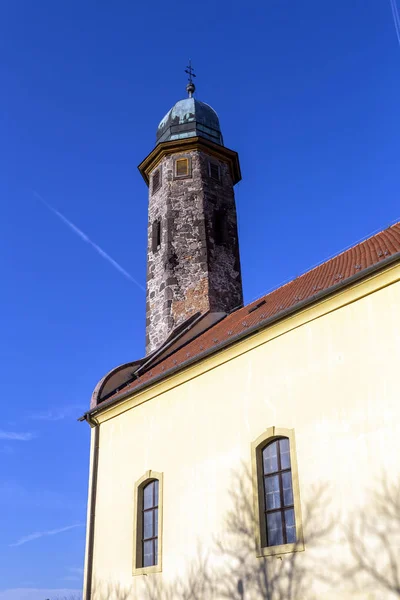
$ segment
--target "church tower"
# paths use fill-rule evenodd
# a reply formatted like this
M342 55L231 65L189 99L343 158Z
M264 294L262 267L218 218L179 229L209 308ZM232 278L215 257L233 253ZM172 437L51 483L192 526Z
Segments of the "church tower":
M217 114L210 106L193 98L194 88L191 72L187 89L188 97L176 103L159 124L154 149L138 167L149 188L146 321L146 355L154 352L194 315L211 313L228 313L243 305L243 299L234 190L234 185L241 179L239 161L237 153L225 147Z

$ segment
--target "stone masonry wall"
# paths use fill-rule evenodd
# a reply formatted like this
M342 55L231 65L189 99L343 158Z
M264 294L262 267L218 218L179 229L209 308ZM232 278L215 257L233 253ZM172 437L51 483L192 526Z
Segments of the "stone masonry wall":
M199 150L165 157L154 171L161 168L161 189L152 193L152 173L150 177L149 198L146 332L146 353L150 353L161 345L175 328L196 312L219 311L230 311L242 303L242 294L235 203L232 183L227 165L214 159ZM191 174L185 178L174 178L174 163L176 159L184 156L191 159ZM215 210L223 211L226 227L224 243L215 244ZM153 250L153 222L161 221L161 243L159 248ZM208 160L220 165L221 182L210 179Z

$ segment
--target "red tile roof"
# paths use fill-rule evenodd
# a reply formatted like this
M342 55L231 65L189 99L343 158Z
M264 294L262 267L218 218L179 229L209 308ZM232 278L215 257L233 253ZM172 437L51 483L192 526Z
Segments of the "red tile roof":
M148 382L178 366L183 367L185 363L190 362L196 357L247 330L256 325L273 317L278 317L287 310L294 307L303 301L310 300L318 294L344 282L358 273L362 274L367 268L378 264L393 255L400 252L400 221L390 227L343 252L242 308L232 313L225 318L154 366L150 366L148 370L130 384L107 400L113 399Z

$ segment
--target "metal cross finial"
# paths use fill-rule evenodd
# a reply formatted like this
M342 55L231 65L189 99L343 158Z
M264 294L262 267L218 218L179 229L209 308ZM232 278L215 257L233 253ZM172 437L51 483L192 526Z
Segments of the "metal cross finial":
M194 70L192 66L191 60L189 60L189 64L185 70L185 73L187 73L189 77L188 78L188 82L189 82L186 88L190 99L195 90L195 86L193 82L193 77L196 77Z
M191 59L189 59L189 65L186 67L185 72L186 73L189 75L188 79L189 83L193 83L193 79L191 78L196 77L196 76L194 72L194 68L192 66Z

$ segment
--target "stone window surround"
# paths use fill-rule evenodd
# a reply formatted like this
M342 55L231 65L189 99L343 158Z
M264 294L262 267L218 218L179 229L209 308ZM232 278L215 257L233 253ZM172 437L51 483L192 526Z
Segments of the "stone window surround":
M162 571L162 542L163 520L163 473L149 470L135 483L134 492L134 504L133 543L133 566L132 575L145 575ZM142 564L142 537L143 525L142 521L143 499L143 488L153 480L158 480L159 484L158 515L158 551L157 564L146 567L138 566Z
M299 482L296 453L294 429L279 428L274 426L269 428L263 433L251 444L252 466L252 478L255 524L256 556L259 558L267 556L277 555L305 550L304 542L300 498ZM264 494L262 456L262 451L267 444L281 437L285 437L289 439L292 480L296 526L296 542L273 546L266 546L266 528L264 508Z
M173 179L175 180L179 180L192 178L192 159L190 155L188 154L179 154L174 157L173 164ZM186 175L177 175L176 172L176 162L180 159L181 159L184 158L188 160L188 174Z

